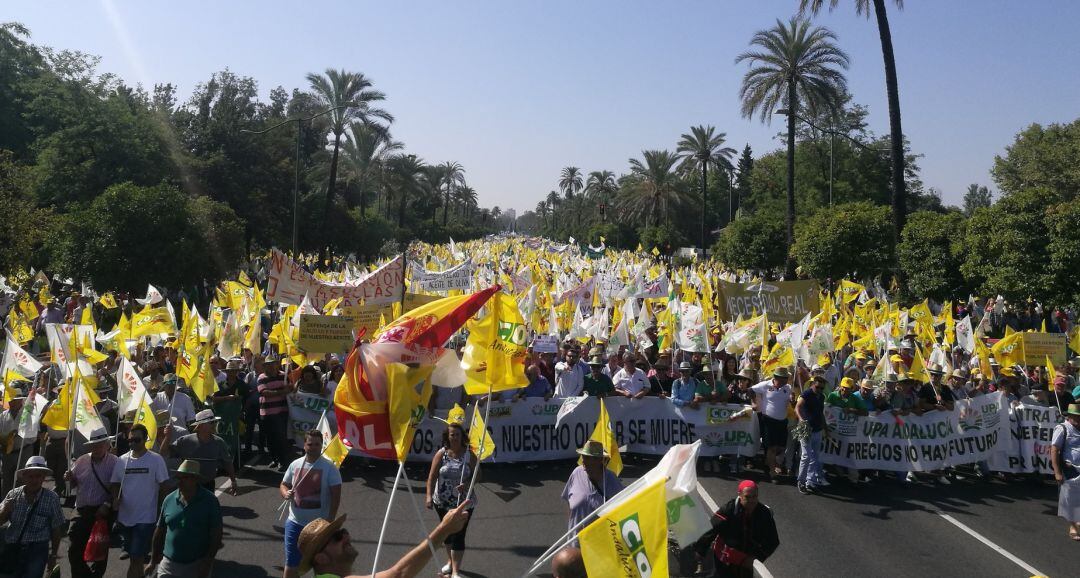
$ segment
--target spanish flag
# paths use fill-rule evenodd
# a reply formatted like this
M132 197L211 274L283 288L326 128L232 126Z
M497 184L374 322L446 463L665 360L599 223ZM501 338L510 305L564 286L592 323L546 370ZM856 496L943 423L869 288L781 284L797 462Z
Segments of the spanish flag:
M495 285L487 289L473 294L445 298L429 303L405 313L381 329L376 334L377 342L383 343L392 342L432 349L442 347L457 330L470 318L497 292L501 289L501 285Z

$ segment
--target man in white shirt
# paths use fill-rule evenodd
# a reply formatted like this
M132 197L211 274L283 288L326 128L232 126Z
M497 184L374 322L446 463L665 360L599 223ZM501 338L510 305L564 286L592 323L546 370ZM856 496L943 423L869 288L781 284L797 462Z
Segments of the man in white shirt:
M575 346L567 350L565 361L557 363L555 367L556 377L555 398L577 397L583 394L585 376L589 371L587 365L580 360L580 349Z
M152 404L155 412L163 410L170 411L172 417L176 419L183 427L187 427L195 418L196 413L191 399L188 395L177 390L179 378L176 374L166 374L162 380L163 390L158 392L155 396Z
M634 399L640 399L649 393L650 385L644 371L636 367L635 363L635 359L633 355L626 355L623 361L623 368L618 371L612 379L615 387L615 393L627 397Z
M143 424L136 424L128 431L129 452L120 457L111 477L112 511L117 512L117 521L121 527L121 533L124 537L124 550L130 557L127 578L140 578L146 575L149 568L145 565L149 558L161 496L162 486L170 477L164 460L160 455L146 449L148 433Z
M788 367L780 367L773 371L772 379L758 383L751 388L754 394L754 410L761 414L763 423L763 444L766 448L765 459L769 477L780 472L777 462L777 455L784 451L787 444L788 432L788 409L793 403L792 391L789 382L791 376Z

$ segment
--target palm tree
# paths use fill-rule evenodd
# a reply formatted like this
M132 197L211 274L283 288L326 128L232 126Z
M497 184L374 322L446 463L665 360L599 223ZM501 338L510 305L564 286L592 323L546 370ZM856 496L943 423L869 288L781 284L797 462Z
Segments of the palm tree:
M432 226L436 225L437 210L439 205L443 202L441 198L441 187L445 179L446 169L445 163L437 165L426 165L423 169L423 177L421 181L421 188L426 195L431 198L431 207L432 205L431 220Z
M460 186L464 186L464 169L462 165L454 161L448 161L440 165L444 171L443 179L444 197L443 227L446 226L448 219L448 213L451 197L455 188Z
M626 187L619 201L619 208L628 219L643 218L647 227L656 225L661 214L668 218L672 209L685 203L686 199L675 170L676 166L682 159L681 155L665 150L646 150L642 152L644 162L637 159L630 159L629 164L633 175L638 181L632 186ZM654 217L650 223L649 216Z
M375 107L371 104L386 99L382 91L372 90L373 83L361 73L355 73L342 70L326 69L325 75L309 73L306 77L313 91L321 104L327 107L338 107L330 114L331 131L334 136L333 147L324 208L324 217L329 214L335 192L341 138L351 120L375 124L377 118L391 124L394 116L382 109Z
M558 185L567 200L572 199L575 194L582 189L583 183L580 169L577 167L570 166L563 168Z
M740 90L743 116L749 118L758 113L763 122L771 120L773 114L785 108L787 116L787 192L786 237L788 252L784 276L789 279L795 278L795 263L790 251L794 240L795 200L794 195L795 123L802 104L814 115L821 109L835 109L840 95L846 88L846 80L841 70L849 67L849 57L835 44L836 35L826 28L812 26L809 21L795 16L786 25L778 19L774 28L756 32L749 44L758 50L742 53L736 59L736 63L749 62L750 68L744 76Z
M693 126L689 134L682 134L681 139L677 146L677 151L686 154L682 164L684 170L700 169L701 173L702 216L701 221L701 250L705 250L707 246L706 202L707 194L707 173L710 162L715 167L721 167L729 171L732 170L731 158L737 153L733 148L723 146L726 140L726 133L714 134L715 130L713 126Z
M404 228L404 221L407 201L410 194L422 192L422 181L424 174L424 161L411 154L396 154L389 157L386 164L387 182L389 191L398 196L399 207L398 222L399 228Z
M560 197L556 191L550 191L546 198L551 216L551 233L553 237L555 233L555 223L556 211L561 201Z
M602 209L601 213L606 222L606 211L610 206L610 201L618 191L618 186L616 182L614 173L612 171L604 170L590 172L586 181L585 190L586 196L598 202Z
M359 191L359 205L361 216L366 212L366 188L376 181L386 159L392 153L403 149L403 143L392 140L388 131L382 127L361 122L352 122L342 147L344 166L350 177L357 180Z
M469 218L473 211L478 205L478 198L474 189L467 185L462 185L455 190L455 198L460 204L462 217Z
M872 0L874 13L876 18L884 63L890 123L892 206L894 229L894 240L897 245L906 222L906 197L905 162L895 59L885 0ZM819 13L824 4L824 0L800 0L800 12L808 10L815 14ZM870 17L870 0L854 0L857 14ZM829 0L830 10L835 9L840 0ZM893 0L898 9L903 9L903 0ZM901 269L897 267L898 274Z

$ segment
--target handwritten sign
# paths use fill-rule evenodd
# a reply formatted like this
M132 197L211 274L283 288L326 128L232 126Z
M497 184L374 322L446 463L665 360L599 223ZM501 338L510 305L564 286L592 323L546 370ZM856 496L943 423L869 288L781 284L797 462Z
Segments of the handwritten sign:
M401 299L404 288L404 259L399 256L354 283L333 283L319 280L279 250L273 249L269 260L266 299L282 303L300 305L306 293L314 307L321 309L329 301L341 298L340 307L393 303Z
M339 316L311 315L300 315L298 348L309 353L333 353L348 350L353 342L353 325L349 317Z

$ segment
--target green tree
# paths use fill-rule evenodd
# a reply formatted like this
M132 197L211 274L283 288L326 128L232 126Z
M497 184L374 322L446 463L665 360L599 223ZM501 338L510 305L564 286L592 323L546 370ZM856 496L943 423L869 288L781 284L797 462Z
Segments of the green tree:
M878 29L883 58L890 120L890 134L892 201L894 243L899 243L907 215L906 181L907 177L904 137L902 128L896 67L890 28L886 8L886 0L854 0L857 14L870 18L870 4L872 3ZM800 0L800 12L807 9L816 14L820 11L826 0ZM839 0L829 0L831 10L839 4ZM893 0L898 9L903 8L903 0Z
M752 150L749 144L746 144L739 159L737 164L736 183L734 199L729 208L729 221L733 221L743 199L748 197L752 194L751 183L751 176L753 172L754 164L754 160Z
M969 185L963 199L964 206L963 209L964 214L969 217L979 208L990 207L992 204L992 196L989 190L986 186L980 186L974 183Z
M367 192L379 182L384 163L390 154L403 150L404 144L392 139L388 131L379 126L360 122L352 122L342 149L346 171L351 179L355 179L358 193L358 201L361 215L366 214L366 204Z
M604 170L602 171L593 171L589 173L585 186L585 192L586 196L595 202L601 209L601 217L605 223L608 219L608 214L612 209L611 204L618 192L618 186L613 171Z
M731 159L737 152L732 148L723 146L726 141L726 133L715 133L714 126L693 126L690 133L683 133L677 147L677 152L684 154L682 165L683 169L690 171L699 170L701 177L701 192L702 206L700 248L704 250L707 246L707 208L706 203L708 187L708 170L710 166L722 168L726 170L732 170Z
M665 223L669 220L671 212L678 207L686 205L688 198L674 169L683 157L666 150L642 150L643 160L629 159L633 179L631 185L620 188L622 193L617 204L619 210L627 220L634 222L640 219L648 227L654 227L663 215Z
M680 231L669 223L663 223L643 228L639 232L640 243L646 248L650 250L654 247L658 249L662 254L670 255L678 248L687 244L687 239Z
M756 32L750 44L758 50L742 53L736 59L736 63L747 62L750 66L743 79L740 91L743 117L759 115L762 121L771 120L772 114L785 108L788 121L787 132L787 194L786 239L789 250L794 240L795 214L795 142L796 120L802 105L815 115L818 110L836 108L841 94L846 88L846 80L841 70L849 67L849 58L836 44L836 36L826 28L813 26L807 19L793 18L786 24L778 19L774 28ZM795 261L789 256L785 271L787 278L795 277Z
M562 169L558 186L563 191L565 200L570 200L583 188L583 181L581 171L578 167L569 166Z
M460 164L454 161L449 161L439 165L442 175L442 185L444 192L444 200L443 223L445 228L448 218L448 214L451 198L454 194L456 188L465 186L464 171L464 167Z
M845 277L860 279L870 278L887 272L895 262L895 249L891 232L890 208L866 202L857 202L838 205L822 209L800 222L792 252L798 262L803 275L821 279L829 278L835 280Z
M395 154L388 159L386 171L387 175L386 184L391 192L398 200L398 229L404 229L407 203L410 197L419 194L422 190L423 168L425 164L422 160L411 154Z
M907 281L906 289L915 300L927 296L940 300L964 294L965 280L959 271L964 258L965 240L964 236L965 218L958 212L942 213L921 211L910 214L897 249L898 259Z
M0 213L7 217L0 221L0 271L9 272L28 264L34 251L42 244L53 221L53 216L49 210L36 208L31 191L31 174L28 168L17 163L13 152L0 150Z
M1054 193L1058 200L1069 201L1080 196L1080 118L1068 124L1051 124L1045 127L1035 123L1020 132L1012 145L1006 147L1006 155L995 157L991 173L1003 196L1017 193L1030 188L1044 188Z
M390 124L394 120L392 115L373 104L385 100L385 93L372 89L373 83L361 73L327 68L323 76L310 72L306 77L312 90L321 103L328 108L336 108L330 114L331 122L330 131L333 135L333 145L326 192L324 215L328 215L336 192L336 183L341 141L347 126L354 120L377 124L378 119Z
M775 211L763 211L741 217L724 228L712 250L714 258L728 267L739 269L771 270L783 268L787 257L785 234L781 208L777 205Z
M1048 256L1048 268L1050 272L1050 297L1055 304L1080 306L1080 277L1076 273L1076 265L1080 260L1080 235L1076 235L1080 228L1080 198L1075 198L1067 202L1048 208L1046 221L1049 229L1050 240L1046 248Z

